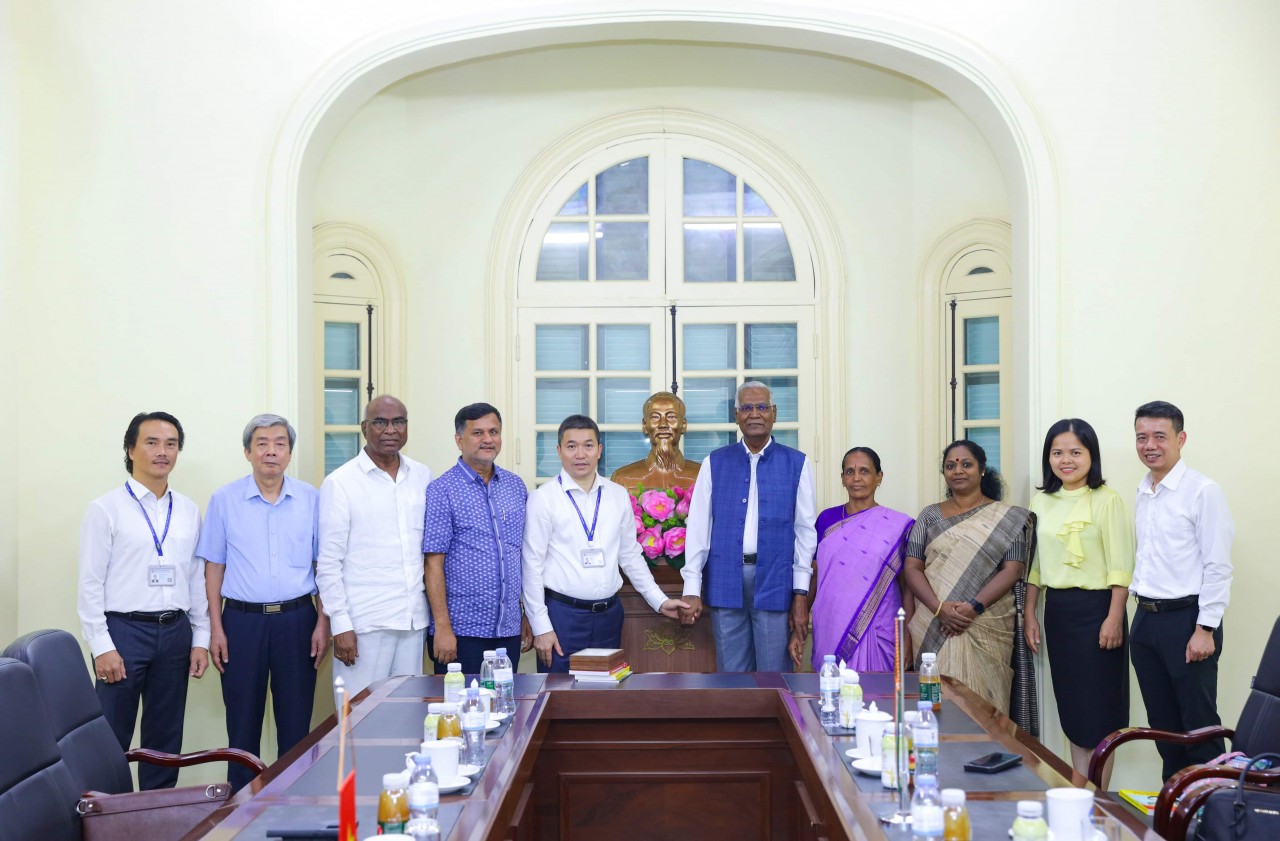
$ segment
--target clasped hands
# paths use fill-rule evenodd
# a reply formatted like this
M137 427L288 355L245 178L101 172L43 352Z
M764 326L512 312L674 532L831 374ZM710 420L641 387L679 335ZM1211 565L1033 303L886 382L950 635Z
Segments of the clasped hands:
M976 618L977 614L968 602L958 601L942 601L936 615L945 636L950 637L955 637L964 633Z

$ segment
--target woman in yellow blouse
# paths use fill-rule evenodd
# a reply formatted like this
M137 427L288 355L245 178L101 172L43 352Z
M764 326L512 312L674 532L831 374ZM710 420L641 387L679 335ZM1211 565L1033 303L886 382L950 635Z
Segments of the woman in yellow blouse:
M1030 650L1039 651L1042 627L1035 613L1040 590L1045 590L1043 629L1060 720L1071 745L1072 765L1078 774L1086 776L1090 757L1096 744L1112 731L1128 726L1129 688L1126 603L1134 565L1135 541L1132 521L1119 494L1104 485L1097 433L1082 419L1063 419L1054 424L1046 435L1042 457L1043 485L1029 506L1037 517L1037 556L1028 577L1025 635ZM1112 770L1108 765L1103 777L1104 789Z

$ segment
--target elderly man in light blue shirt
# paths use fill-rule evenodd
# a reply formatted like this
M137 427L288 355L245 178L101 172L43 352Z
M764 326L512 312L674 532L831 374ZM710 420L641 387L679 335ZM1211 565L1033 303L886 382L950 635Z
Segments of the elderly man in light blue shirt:
M211 661L221 674L229 745L259 754L268 685L271 689L277 734L278 755L283 755L309 732L317 669L328 647L329 621L314 602L318 496L316 488L285 475L296 438L295 429L281 416L262 413L248 422L241 438L252 473L217 490L211 498L195 555L205 560L206 589L210 606ZM250 770L231 764L228 779L237 790L252 779Z

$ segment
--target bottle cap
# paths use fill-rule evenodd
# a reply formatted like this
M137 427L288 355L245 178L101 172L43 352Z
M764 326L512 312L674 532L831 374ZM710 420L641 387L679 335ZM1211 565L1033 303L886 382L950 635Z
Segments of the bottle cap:
M926 711L932 711L932 701L926 700L919 700L917 703L917 711L921 712Z
M495 656L507 657L507 649L504 647L495 649Z
M439 702L433 702L428 704L428 714L440 715L443 711L443 704Z
M431 759L430 755L424 752L420 752L413 755L413 760L415 764L420 766L422 765L431 766Z
M842 672L842 681L851 684L860 684L860 678L859 673L852 669L844 669Z
M458 710L458 703L442 703L441 706L442 707L441 714L457 714Z
M924 652L921 656L923 662L936 662L936 653L930 652Z
M930 774L918 774L916 777L916 788L936 788L937 784L937 780L936 775Z
M824 655L823 659L824 663L835 663L835 654L827 654L829 655Z
M401 784L401 776L400 772L392 772L383 775L383 789L392 789L399 788Z
M446 670L450 673L461 673L462 668L460 663L449 663Z
M496 650L487 650L483 652L483 659L490 659L496 657ZM505 651L505 649L502 650Z
M964 789L949 788L941 790L941 800L944 807L958 808L964 805L966 797Z
M1017 807L1017 813L1019 818L1025 818L1034 819L1041 818L1043 814L1043 804L1038 801L1019 801Z

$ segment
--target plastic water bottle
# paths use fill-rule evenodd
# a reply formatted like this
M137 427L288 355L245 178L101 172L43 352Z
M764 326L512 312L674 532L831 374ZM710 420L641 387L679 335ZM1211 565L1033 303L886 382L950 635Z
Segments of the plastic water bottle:
M485 762L484 737L487 720L483 703L480 699L478 686L466 689L466 697L462 709L462 721L463 743L460 761L464 764L483 766Z
M929 774L920 774L916 780L916 787L911 804L912 828L912 838L921 841L942 841L944 829L944 820L943 809L935 775Z
M483 651L483 660L480 672L480 687L486 689L492 693L495 689L494 674L494 666L496 658L496 651L490 650Z
M419 809L424 810L425 816L434 819L437 815L439 800L438 780L432 768L430 756L424 753L414 754L414 765L410 776L409 799L411 815L414 811L416 802ZM418 797L415 801L415 789Z
M1017 817L1011 828L1012 838L1016 841L1045 841L1048 837L1048 828L1043 816L1043 804L1038 801L1019 801L1017 807Z
M936 661L936 653L926 652L921 655L922 662L919 672L919 696L921 700L927 700L931 702L934 713L941 711L941 682Z
M842 669L841 675L839 722L841 727L848 730L856 730L856 720L863 707L863 692L860 682L860 675L854 669Z
M465 685L465 680L460 663L455 662L447 665L447 671L443 682L445 703L460 703Z
M439 795L435 783L410 783L408 791L409 817L403 833L416 841L439 841L441 837L439 824L436 819ZM429 762L427 768L430 773Z
M941 791L944 819L944 841L972 841L972 833L970 820L966 805L966 796L964 790L960 789L949 788Z
M918 718L913 727L913 737L915 757L915 772L917 776L930 775L936 777L938 770L939 735L937 721L933 715L931 702L923 699L918 702Z
M492 700L494 712L505 714L513 714L516 708L514 696L514 673L511 660L509 659L505 648L498 648L495 653L494 672L494 696Z
M839 668L836 664L834 654L824 655L823 664L819 673L820 707L820 722L825 727L835 727L839 725L839 700L841 684L841 676Z

